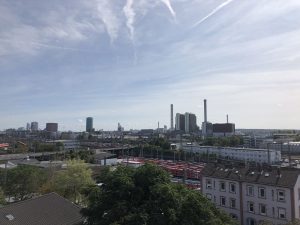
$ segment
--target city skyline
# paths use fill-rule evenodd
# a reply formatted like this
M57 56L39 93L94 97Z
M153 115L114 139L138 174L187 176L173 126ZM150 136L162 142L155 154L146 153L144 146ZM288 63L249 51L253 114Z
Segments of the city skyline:
M250 1L224 0L207 1L195 0L139 0L115 1L113 5L109 0L94 1L75 0L59 1L55 0L50 2L31 0L25 4L21 0L0 2L0 91L1 97L0 130L13 127L25 127L27 122L37 121L42 128L48 122L58 122L60 130L85 130L85 118L89 116L94 118L95 129L114 130L119 121L125 129L156 128L158 120L163 125L170 126L170 104L174 104L174 114L182 112L196 113L198 127L204 119L202 101L208 98L208 121L215 123L226 122L226 114L229 114L229 121L235 123L237 128L299 129L300 101L300 54L300 23L300 4L299 0L277 1L258 0Z

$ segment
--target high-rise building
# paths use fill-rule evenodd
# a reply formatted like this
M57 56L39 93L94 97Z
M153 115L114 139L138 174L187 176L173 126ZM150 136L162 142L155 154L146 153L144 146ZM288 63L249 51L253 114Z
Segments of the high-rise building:
M93 125L93 118L91 117L87 117L86 120L86 132L92 132L94 130Z
M46 123L46 131L49 132L57 132L58 130L58 123Z
M196 115L191 113L186 112L185 115L185 132L188 133L194 132L197 131L197 124Z
M119 122L118 124L118 130L119 132L123 132L124 130L124 126L123 128Z
M174 129L174 122L173 118L174 120L173 116L174 118L173 113L173 105L172 103L170 107L172 108L170 108L171 112L170 111L171 115L170 114L171 118L170 125L170 130L173 131Z
M26 126L26 130L29 131L31 130L31 126L30 123L27 123Z
M185 116L184 114L176 113L175 124L176 130L179 131L185 131Z
M38 131L38 122L31 122L31 131Z

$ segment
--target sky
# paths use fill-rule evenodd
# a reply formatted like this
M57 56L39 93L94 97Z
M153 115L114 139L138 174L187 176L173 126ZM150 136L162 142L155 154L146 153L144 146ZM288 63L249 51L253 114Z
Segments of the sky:
M13 127L25 127L27 122L39 121L40 129L44 129L46 122L59 122L59 130L85 130L85 117L93 116L95 129L116 130L118 121L127 129L156 128L157 124L170 126L170 103L174 104L174 113L192 112L197 115L198 126L203 120L203 99L208 99L208 120L214 123L225 122L228 113L230 122L234 122L238 128L300 129L300 0L126 0L25 0L0 0L0 130Z

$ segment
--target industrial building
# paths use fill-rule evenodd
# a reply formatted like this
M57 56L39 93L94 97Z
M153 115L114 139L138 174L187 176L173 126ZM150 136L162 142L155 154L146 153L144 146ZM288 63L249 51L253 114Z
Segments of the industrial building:
M209 137L213 136L218 137L224 137L231 136L235 135L235 124L233 123L229 123L228 116L227 114L227 122L225 123L217 123L213 124L207 120L208 115L207 112L207 101L208 100L204 99L204 121L202 124L202 136L205 137Z
M196 115L191 113L186 112L185 115L185 132L187 133L191 133L196 132L198 127L197 126L197 122Z
M183 145L178 144L176 148L186 151L203 154L214 154L221 158L225 159L229 159L241 161L246 162L254 162L262 164L262 163L275 164L279 164L281 160L281 152L280 150L268 149L250 149L244 148L224 147L204 146L200 146L194 143L191 143L187 144L181 144Z
M217 124L213 124L213 136L220 137L224 137L231 136L235 135L235 124L231 123L215 123Z
M185 116L184 114L176 113L176 124L175 126L177 131L185 131Z

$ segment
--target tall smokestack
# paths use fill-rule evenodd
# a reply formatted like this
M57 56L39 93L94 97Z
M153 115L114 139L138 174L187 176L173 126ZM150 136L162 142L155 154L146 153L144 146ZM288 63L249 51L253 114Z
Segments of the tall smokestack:
M226 116L227 120L227 125L229 122L229 118L228 113Z
M173 115L173 104L171 104L171 123L170 128L172 132L174 130L174 126Z
M204 99L204 122L207 123L207 101L208 100Z

